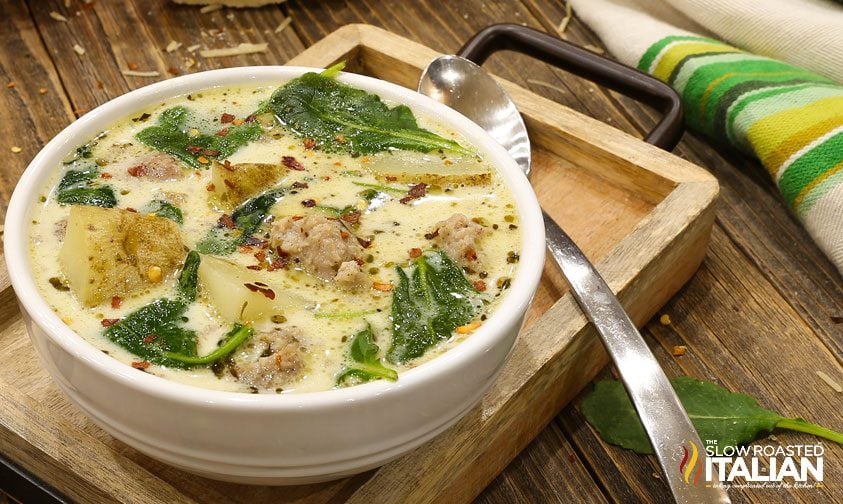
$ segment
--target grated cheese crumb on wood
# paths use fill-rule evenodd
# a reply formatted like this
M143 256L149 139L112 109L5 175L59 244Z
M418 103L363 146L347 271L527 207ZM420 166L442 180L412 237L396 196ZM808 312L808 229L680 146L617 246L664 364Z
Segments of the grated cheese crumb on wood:
M201 47L201 44L196 44L187 47L187 51L191 52L192 53L194 52Z
M838 393L843 392L843 386L842 386L834 380L828 375L822 371L816 371L816 375L823 381Z
M157 71L145 71L125 70L121 70L121 73L126 76L143 77L157 77L161 74Z
M274 33L277 33L276 34L281 32L289 26L292 21L292 17L288 16L275 28Z
M171 53L179 49L183 44L174 40L171 40L165 49L167 53Z
M78 44L74 44L72 48L80 56L85 54L85 49L81 46Z
M666 326L671 324L671 320L669 315L667 314L663 314L659 319L659 320L661 324Z
M49 16L53 19L57 21L63 22L67 22L68 21L66 17L55 11L51 11L50 13L49 11Z
M210 13L219 10L223 9L223 5L219 4L210 4L212 5L207 5L203 7L200 9L200 13Z
M216 49L212 49L200 51L200 55L206 58L223 57L257 53L265 52L268 47L267 43L254 44L248 43L242 43L235 47Z
M12 146L11 148L11 152L14 153L20 153L22 150L22 148L18 146Z
M556 29L557 34L564 39L566 38L565 32L573 16L572 11L572 6L568 0L565 6L565 15Z
M687 347L684 345L677 345L673 347L672 354L673 356L677 357L685 355L687 351Z

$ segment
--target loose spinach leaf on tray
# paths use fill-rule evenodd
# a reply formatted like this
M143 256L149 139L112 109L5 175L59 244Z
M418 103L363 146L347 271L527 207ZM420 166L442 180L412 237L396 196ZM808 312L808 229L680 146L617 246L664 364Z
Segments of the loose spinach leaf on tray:
M176 295L172 298L162 298L142 307L105 329L104 335L130 352L153 363L182 368L213 363L229 354L241 343L250 337L253 331L250 327L238 324L224 337L223 342L217 350L205 356L197 356L196 339L195 331L184 328L185 314L190 304L195 300L198 278L198 267L201 259L198 253L191 251L187 256L176 287Z
M688 377L679 377L670 381L703 442L709 440L716 441L718 453L725 448L746 444L767 435L775 429L795 430L808 433L843 444L843 434L815 425L798 418L787 418L759 406L755 399L745 394L733 393L713 383L698 380ZM605 441L644 454L653 454L652 447L636 412L621 381L605 380L597 383L593 391L582 401L581 409L588 422L594 427Z
M452 140L444 138L418 126L415 116L407 106L401 105L390 108L376 95L341 83L333 78L345 64L339 64L320 73L308 73L290 81L275 92L268 103L269 108L279 122L298 136L316 141L317 146L327 151L336 151L354 154L371 154L392 149L412 150L426 153L441 149L465 155L475 154Z
M266 192L241 204L231 215L235 228L229 228L219 224L208 232L204 238L197 243L196 249L201 253L217 255L226 255L235 251L238 245L242 244L256 232L261 225L268 219L270 208L284 196L289 189L285 187L280 187Z
M336 384L342 386L348 379L353 378L360 382L365 382L377 379L386 379L394 382L399 378L396 371L385 366L379 356L379 348L373 341L374 337L371 327L368 323L366 328L357 334L352 341L349 353L350 361L337 377Z
M223 136L215 134L200 134L192 136L188 133L193 129L199 130L198 124L188 125L190 112L185 106L177 106L163 111L158 119L158 124L145 128L134 136L145 145L169 154L179 159L193 168L201 168L209 166L198 161L201 156L209 160L226 158L242 147L261 135L261 126L255 122L248 122L227 128L227 133Z
M456 328L469 322L475 317L482 305L479 295L457 265L442 251L421 255L411 265L409 275L400 267L395 268L399 278L399 283L394 290L392 308L393 332L392 344L387 353L387 360L393 363L402 363L421 356L431 347L450 338Z

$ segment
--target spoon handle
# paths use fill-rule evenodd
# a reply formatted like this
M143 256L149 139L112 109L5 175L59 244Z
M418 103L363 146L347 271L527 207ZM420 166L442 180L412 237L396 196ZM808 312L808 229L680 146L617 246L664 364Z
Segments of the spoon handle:
M616 366L649 437L675 499L680 503L730 503L726 490L712 487L717 481L707 481L703 478L696 479L698 469L705 473L706 457L705 448L662 369L614 294L595 268L573 241L553 219L543 212L547 236L548 249L568 282L575 298L589 320L593 323ZM687 465L682 461L684 453L698 453Z

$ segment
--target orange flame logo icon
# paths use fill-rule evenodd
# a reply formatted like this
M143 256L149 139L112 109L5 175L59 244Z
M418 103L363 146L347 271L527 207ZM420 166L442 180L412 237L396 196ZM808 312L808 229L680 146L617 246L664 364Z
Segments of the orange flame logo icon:
M685 483L697 485L702 474L704 465L700 460L700 452L695 443L691 442L690 445L691 448L690 453L686 446L682 444L683 457L679 465L680 476L683 476ZM691 480L693 474L693 483Z

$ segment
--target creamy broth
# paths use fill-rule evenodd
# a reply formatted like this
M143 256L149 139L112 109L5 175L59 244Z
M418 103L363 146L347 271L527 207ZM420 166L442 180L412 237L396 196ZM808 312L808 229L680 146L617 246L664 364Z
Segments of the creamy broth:
M504 295L518 265L520 234L514 201L494 167L476 155L434 151L428 154L397 150L358 156L321 148L275 121L270 113L250 117L277 89L273 86L214 89L165 101L115 124L93 141L88 155L58 168L37 204L31 227L30 255L36 283L47 302L68 326L103 352L141 371L204 388L256 393L287 393L325 390L337 386L337 376L351 365L350 344L368 325L384 366L400 372L427 362L472 335ZM141 215L152 211L151 201L166 201L181 211L183 223L166 225L177 230L184 247L178 268L164 271L159 281L150 267L140 287L123 296L107 295L98 303L85 302L70 281L66 246L69 215L79 205L59 203L60 185L68 170L88 166L98 174L86 184L111 187L118 203L106 212L135 211ZM235 322L252 328L253 335L217 364L179 367L138 356L105 336L106 329L154 301L174 296L185 253L202 247L211 230L226 232L236 205L224 199L233 192L219 186L220 176L236 179L238 171L256 163L272 165L279 176L247 199L281 186L286 192L271 206L264 222L230 254L201 254L196 301L189 303L178 323L181 328L195 332L195 354L202 357L218 349ZM435 266L438 251L463 250L442 236L459 217L464 215L469 221L457 223L453 235L480 234L461 257L451 257L476 291L477 311L444 341L431 346L422 356L394 362L385 358L393 337L393 299L401 281L397 267L409 272L420 254ZM192 167L137 140L138 132L160 123L162 112L177 106L187 107L193 120L188 135L217 133L248 121L260 125L260 135L222 160L200 157L200 167ZM319 275L306 257L287 252L295 246L281 239L283 223L306 239L305 225L336 227L355 264L343 266L353 273L349 283ZM415 115L420 126L470 149L466 140L433 117ZM210 282L220 271L237 272L229 290L221 295ZM173 178L150 176L159 164L172 171L172 162L180 166ZM487 174L477 179L448 178L461 170ZM261 359L274 358L272 371L248 367ZM404 164L410 165L410 174L388 175ZM257 314L256 295L266 297L264 310ZM344 385L362 382L353 375ZM153 334L143 343L157 344ZM269 343L265 334L280 338Z

